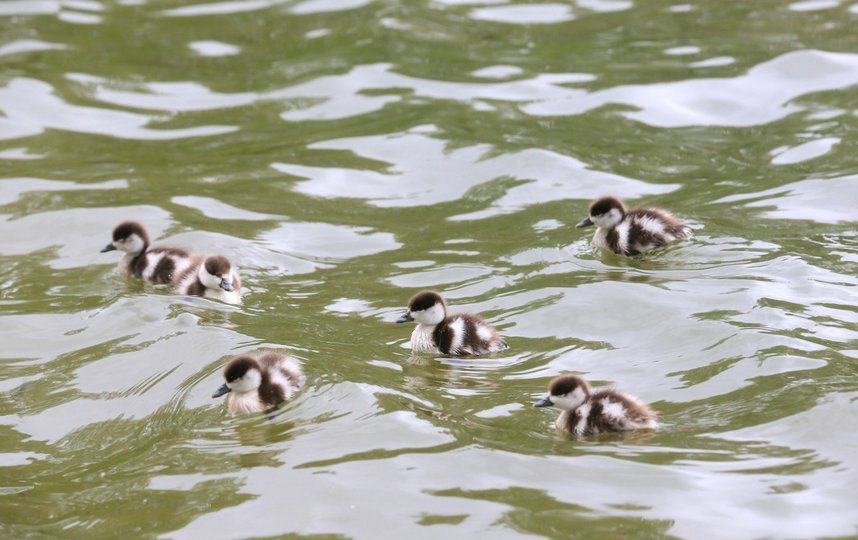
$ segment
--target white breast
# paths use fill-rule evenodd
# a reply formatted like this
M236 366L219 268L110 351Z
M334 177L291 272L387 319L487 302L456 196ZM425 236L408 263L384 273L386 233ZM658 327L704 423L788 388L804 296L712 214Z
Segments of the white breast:
M233 392L228 395L227 400L227 405L229 413L233 415L250 414L264 411L266 408L259 398L259 394L255 391L239 393Z
M118 262L118 268L120 272L126 275L131 275L129 267L131 262L134 258L134 256L127 253L122 256Z
M204 292L204 297L216 299L231 304L241 304L241 297L239 291L227 291L220 289L214 289L206 288Z
M611 249L607 241L607 229L597 228L596 232L594 233L593 240L594 245L601 249L607 250Z
M424 325L417 325L412 333L411 340L412 351L420 353L440 354L440 351L433 341L433 336L434 326Z

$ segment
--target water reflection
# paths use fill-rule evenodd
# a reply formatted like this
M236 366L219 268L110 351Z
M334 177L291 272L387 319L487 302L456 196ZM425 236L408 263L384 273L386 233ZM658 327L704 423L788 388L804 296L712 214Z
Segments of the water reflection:
M316 167L274 162L273 167L279 171L308 179L296 183L294 189L299 192L318 197L347 197L365 199L378 207L392 207L429 205L461 198L474 187L499 178L510 177L519 181L494 200L488 209L449 217L453 220L472 220L515 212L531 205L568 198L592 199L604 193L633 198L648 194L668 193L679 187L674 184L658 185L595 170L575 158L540 149L498 154L489 145L476 145L448 150L444 139L432 135L436 132L435 126L418 126L406 132L389 135L343 139L314 143L309 147L320 150L348 150L368 159L389 164L385 172L353 168Z

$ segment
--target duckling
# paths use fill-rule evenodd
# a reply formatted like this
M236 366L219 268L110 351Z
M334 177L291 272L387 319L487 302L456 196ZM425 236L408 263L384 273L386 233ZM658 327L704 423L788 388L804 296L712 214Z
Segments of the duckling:
M243 355L235 357L228 362L224 370L225 383L213 393L212 398L216 398L228 393L227 406L230 415L258 413L268 411L279 404L292 398L303 386L306 380L300 364L296 359L281 353L272 351L267 351L254 355Z
M596 225L597 229L592 240L596 246L623 255L637 255L677 240L691 237L691 229L682 223L670 213L662 209L645 207L628 210L621 200L611 196L598 199L590 204L587 218L576 224L578 228Z
M414 295L408 302L408 311L395 322L400 323L414 321L418 324L411 335L411 345L414 352L434 354L465 355L477 355L496 352L507 349L507 345L501 336L479 316L462 313L447 315L445 301L436 291L423 291Z
M149 238L145 229L140 223L132 221L126 221L119 224L113 231L113 241L101 250L102 253L117 250L124 253L118 264L120 271L129 276L161 284L172 283L175 275L188 266L190 255L186 250L170 247L159 247L149 248Z
M563 411L556 421L556 428L580 436L616 431L627 431L637 429L655 429L657 425L657 414L634 396L616 390L608 389L598 390L592 393L589 384L580 376L569 374L556 377L549 383L549 395L534 404L535 407L556 406Z
M174 280L175 290L180 294L199 296L220 300L227 303L236 304L241 302L240 290L241 286L240 278L228 259L221 255L213 255L205 257L194 257L190 263Z

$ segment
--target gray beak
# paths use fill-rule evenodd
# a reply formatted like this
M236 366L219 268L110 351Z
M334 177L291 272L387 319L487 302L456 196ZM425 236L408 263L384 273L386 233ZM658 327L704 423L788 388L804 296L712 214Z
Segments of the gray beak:
M396 320L396 323L402 323L409 322L414 320L410 313L406 313L400 317Z
M212 398L217 398L221 396L230 392L231 392L231 389L226 385L228 384L224 384L216 390L212 395Z
M112 243L110 244L109 244L100 251L102 253L111 251L116 250L116 248Z
M546 396L534 404L534 407L546 407L553 406L553 402L550 400L550 396Z
M576 228L582 228L594 225L594 224L588 216L576 225Z
M220 288L228 292L231 292L235 289L227 278L223 278L220 283Z

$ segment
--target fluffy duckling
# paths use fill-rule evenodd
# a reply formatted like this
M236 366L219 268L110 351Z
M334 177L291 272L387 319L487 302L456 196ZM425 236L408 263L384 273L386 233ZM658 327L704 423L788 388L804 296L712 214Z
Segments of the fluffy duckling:
M118 264L120 271L126 275L157 283L172 283L176 275L190 264L190 256L188 252L182 249L170 247L159 247L149 248L149 238L145 229L140 223L132 221L121 222L114 230L112 242L102 249L101 253L118 250L124 253Z
M592 392L587 382L580 376L569 374L556 377L549 385L549 395L534 404L535 407L556 406L563 411L556 421L556 428L580 436L597 434L616 431L628 431L636 429L653 429L657 427L657 414L635 397L617 390L605 389Z
M225 383L213 393L212 398L216 398L228 393L227 406L230 415L247 414L265 412L290 399L304 386L305 378L300 363L295 359L279 352L267 351L254 355L241 355L230 360L224 370Z
M445 301L436 291L423 291L414 295L408 302L408 311L395 322L400 323L414 321L418 324L411 335L411 345L414 352L434 354L465 355L478 355L505 350L508 346L500 335L479 316L462 313L447 315Z
M592 202L589 207L588 217L577 224L578 228L595 225L597 229L592 240L596 246L623 255L637 255L677 240L691 237L691 229L665 210L655 208L645 207L628 210L622 201L614 197L603 197Z
M238 305L241 301L240 291L241 287L240 278L228 259L221 255L212 255L204 258L200 257L193 258L189 265L177 276L174 282L176 291L181 294L207 297Z

